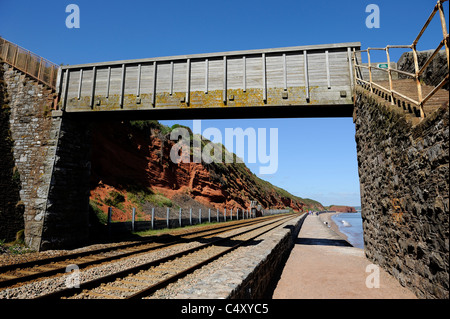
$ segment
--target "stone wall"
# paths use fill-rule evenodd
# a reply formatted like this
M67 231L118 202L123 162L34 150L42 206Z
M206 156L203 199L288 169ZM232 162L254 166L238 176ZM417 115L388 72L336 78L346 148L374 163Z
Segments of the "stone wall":
M365 251L368 258L385 269L399 280L402 285L410 287L419 298L449 298L449 292L449 112L448 103L414 127L403 112L375 97L371 97L358 89L356 95L354 119L356 131L357 154L360 182Z
M444 78L448 72L447 64L447 60L445 50L441 50L433 59L420 78L424 83L431 86L435 86L439 84ZM414 74L415 72L413 53L411 52L405 52L399 59L397 63L397 68L400 70L406 71ZM423 65L428 58L433 54L434 50L428 50L424 51L421 51L417 53L419 67ZM450 84L446 83L443 88L449 91L449 85ZM409 78L405 75L399 74L399 78Z
M20 178L20 174L14 160L13 147L14 144L11 136L11 132L9 128L10 114L10 109L8 103L6 84L3 80L3 69L0 67L0 240L11 241L15 239L16 233L24 228L24 224L23 215L24 207L23 203L20 199L20 191L21 187Z
M25 229L25 244L36 250L62 247L63 243L68 247L82 244L87 235L88 223L88 186L90 167L90 124L85 121L76 121L66 117L52 115L51 107L53 99L53 91L5 64L0 64L2 69L1 80L3 80L3 94L9 97L2 105L2 123L10 124L3 127L0 143L11 155L1 153L2 159L12 155L13 163L1 170L7 173L12 168L16 181L20 175L20 198L18 209L22 206L22 213L7 213L2 210L0 217L12 225L1 229L0 238L6 237L11 238L11 232L16 232L20 226ZM2 183L0 185L0 194L10 191L11 182ZM16 201L13 194L8 196L8 201Z

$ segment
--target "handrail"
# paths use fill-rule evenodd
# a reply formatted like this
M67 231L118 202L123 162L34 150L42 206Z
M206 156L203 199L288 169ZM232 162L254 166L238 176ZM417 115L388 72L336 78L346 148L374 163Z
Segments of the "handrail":
M447 70L450 66L449 55L449 36L445 20L444 12L442 4L449 0L438 0L432 12L419 33L411 45L388 45L384 48L368 48L358 52L366 52L368 59L368 66L357 63L356 55L356 51L353 51L354 69L355 76L354 79L355 83L354 87L364 84L369 86L370 93L373 93L373 86L385 91L390 94L391 100L391 104L395 104L394 96L398 96L409 101L419 107L420 111L420 117L424 119L425 115L423 108L424 104L441 88L450 81L448 73L439 84L434 87L430 93L425 97L422 96L422 89L420 81L420 77L427 67L440 51L443 46L445 46L447 61ZM436 13L439 12L443 35L443 39L439 44L430 57L429 56L423 65L419 69L417 53L417 44ZM408 48L412 50L413 55L415 72L414 74L406 71L394 69L391 66L389 52L391 48ZM401 93L393 89L392 72L395 72L409 76L415 79L417 91L418 101ZM378 50L386 52L388 68L386 69L371 65L370 50ZM372 75L372 69L381 70L388 73L389 84L389 88L386 88L381 85L374 82ZM361 67L369 70L369 81L362 79ZM358 70L361 77L357 76Z
M15 68L23 72L49 87L55 91L56 89L57 76L60 68L58 65L47 60L30 51L23 48L5 39L0 37L0 61L3 61L9 64Z

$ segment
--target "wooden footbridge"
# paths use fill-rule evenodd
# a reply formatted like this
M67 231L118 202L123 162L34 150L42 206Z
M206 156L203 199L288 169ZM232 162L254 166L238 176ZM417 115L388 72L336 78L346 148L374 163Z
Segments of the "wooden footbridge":
M56 88L60 93L60 108L68 113L87 113L127 111L152 111L154 116L168 111L172 116L177 114L173 110L180 110L211 109L219 110L232 108L302 106L314 107L327 106L344 109L352 105L352 92L353 76L351 59L353 51L360 49L360 42L345 43L260 50L242 51L177 56L68 66L63 66Z
M384 48L371 48L361 51L359 42L240 51L177 56L62 66L58 66L10 42L0 38L0 58L15 67L55 90L55 100L54 109L65 114L79 114L102 118L113 116L122 119L129 117L162 119L193 118L286 117L321 117L352 116L354 89L358 86L367 89L368 94L377 94L385 96L393 104L401 105L423 119L425 115L424 106L428 101L440 105L446 94L437 94L448 81L448 75L434 87L425 87L420 78L433 58L445 47L448 64L449 54L448 34L442 4L445 0L439 0L432 13L412 45L389 45ZM439 11L444 37L432 55L423 65L419 66L416 45L433 17ZM409 72L393 68L388 51L397 48L408 48L412 50L415 69ZM385 50L388 67L384 69L372 64L370 58L370 50ZM380 83L372 75L382 71L386 72ZM368 64L361 63L361 52L367 52ZM409 81L400 78L405 76Z

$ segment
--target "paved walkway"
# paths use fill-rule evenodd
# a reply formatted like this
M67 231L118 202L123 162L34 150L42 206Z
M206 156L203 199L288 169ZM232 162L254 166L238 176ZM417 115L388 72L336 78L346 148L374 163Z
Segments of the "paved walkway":
M369 299L407 298L416 299L415 295L408 289L400 285L398 281L382 269L375 266L366 258L362 249L352 247L348 242L344 240L321 221L318 216L311 215L306 217L294 247L286 264L273 295L273 299L353 299ZM377 283L378 276L379 288L374 287ZM376 275L379 270L379 276Z

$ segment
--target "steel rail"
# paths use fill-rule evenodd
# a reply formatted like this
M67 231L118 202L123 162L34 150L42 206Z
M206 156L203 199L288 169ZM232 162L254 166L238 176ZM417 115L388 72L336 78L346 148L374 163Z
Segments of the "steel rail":
M276 221L272 221L269 218L270 223L266 224L224 238L220 238L208 243L202 244L196 247L187 249L180 252L145 263L141 265L130 268L107 275L82 283L80 283L80 288L66 288L34 298L39 300L46 299L58 299L75 295L87 289L92 289L101 284L113 281L119 278L127 276L160 264L200 250L227 240L229 239L271 224L279 222L279 220L284 220L293 217L291 216L279 218L275 217ZM259 223L262 223L268 219L261 221L260 219Z
M155 250L164 248L189 241L196 238L202 238L206 235L199 236L197 235L204 233L210 236L237 228L255 224L263 221L254 219L252 220L236 224L223 226L205 230L196 231L185 234L177 235L174 240L169 241L165 243L158 243L153 246L139 249L108 257L102 257L92 260L79 263L76 263L79 268L111 261ZM37 267L68 260L75 260L79 258L97 258L94 256L104 253L143 246L154 243L154 240L147 240L143 242L127 244L113 247L104 248L96 250L54 257L33 261L23 263L4 266L0 267L0 276L7 271L14 271L19 269ZM37 279L41 277L47 277L55 275L59 273L65 273L66 267L57 267L57 268L17 277L0 281L0 288L2 288ZM198 236L191 238L186 238L194 235ZM269 217L263 220L267 220L274 217ZM165 235L160 236L165 238Z

